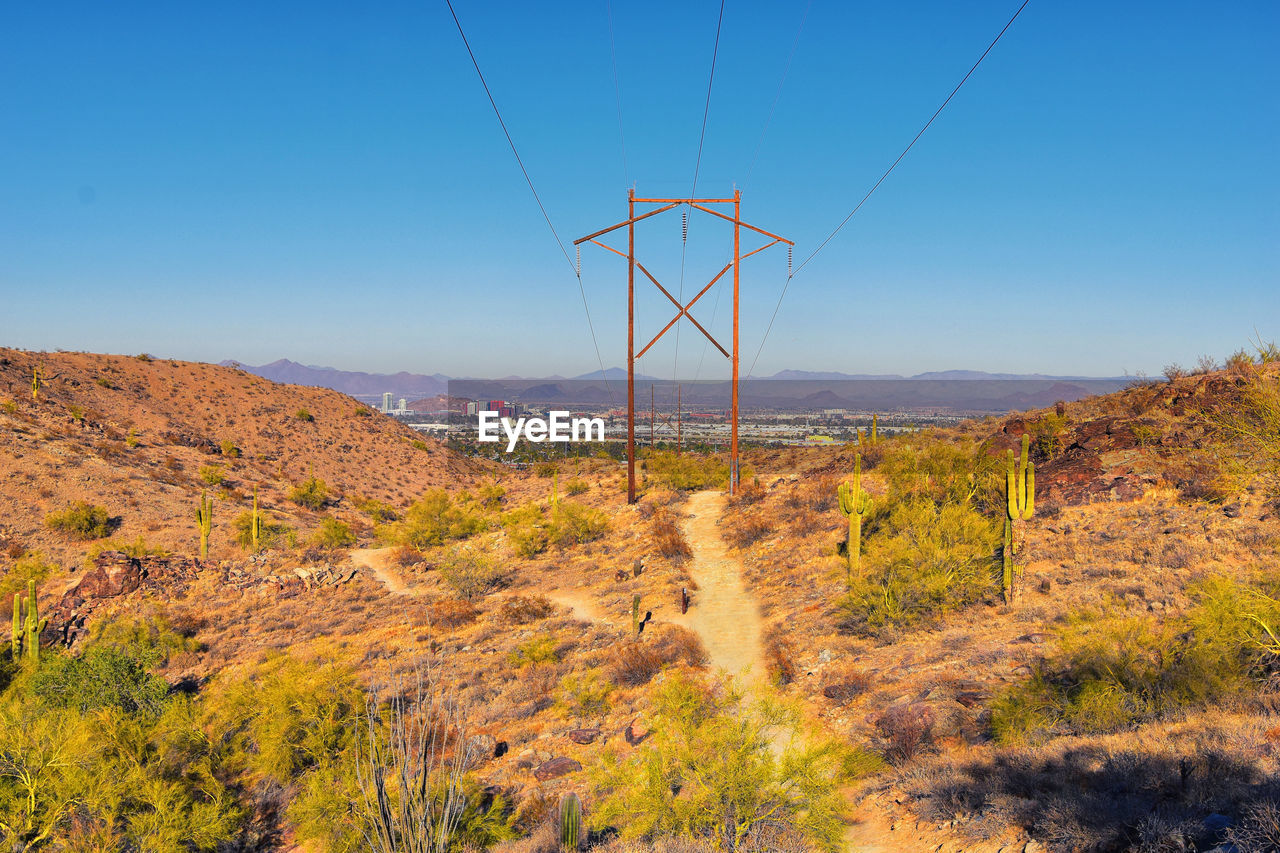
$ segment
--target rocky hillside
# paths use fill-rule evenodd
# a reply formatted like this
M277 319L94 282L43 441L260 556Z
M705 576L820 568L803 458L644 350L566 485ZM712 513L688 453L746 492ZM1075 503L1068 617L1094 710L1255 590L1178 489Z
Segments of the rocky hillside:
M275 383L233 368L139 356L30 352L0 348L0 536L14 555L29 547L56 557L77 549L45 526L46 517L80 500L108 509L113 538L190 551L195 532L194 511L201 491L214 493L217 519L224 523L249 506L255 484L263 507L306 528L310 514L288 500L289 491L313 474L329 488L327 503L341 513L358 497L402 504L434 486L458 488L470 483L482 469L336 391ZM33 393L33 372L39 375L38 389ZM226 539L214 537L215 552Z

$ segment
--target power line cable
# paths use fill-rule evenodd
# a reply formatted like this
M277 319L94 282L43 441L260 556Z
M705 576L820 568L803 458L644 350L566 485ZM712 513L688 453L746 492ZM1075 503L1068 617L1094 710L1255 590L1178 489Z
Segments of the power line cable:
M809 0L806 6L794 38L772 103L758 139L742 188L744 192L750 182L765 137L779 102L813 1ZM724 288L720 283L716 287L716 296L709 326L712 327L718 314L718 308ZM698 365L694 375L694 384L698 380L709 346L709 341L704 341Z
M747 376L750 377L773 325L792 278L802 270L845 226L887 178L934 122L1028 5L1031 0L1025 0L931 117L853 209L829 235L788 276Z
M558 234L522 160L476 58L450 0L445 0L449 10L497 119L529 188L552 234L577 280L591 336L602 375L612 399L612 392L602 360L581 277L581 273Z
M806 6L806 7L792 44L782 75L771 106L754 151L743 187L744 192L749 183L754 171L763 142L779 102L811 7L812 0Z
M624 181L626 186L630 186L629 170L626 150L622 106L619 79L616 56L616 51L611 7L611 3L607 0L606 7L609 29L611 61L617 108L617 115L621 145L622 158L624 170Z
M695 198L708 120L710 103L713 86L725 4L725 0L721 0L704 108L692 186L690 194L690 199ZM685 274L687 247L687 225L685 226L682 242L681 265L678 293L681 304L683 304L683 286ZM675 339L673 357L673 377L678 375L678 354L680 338L681 323L677 322L675 330Z

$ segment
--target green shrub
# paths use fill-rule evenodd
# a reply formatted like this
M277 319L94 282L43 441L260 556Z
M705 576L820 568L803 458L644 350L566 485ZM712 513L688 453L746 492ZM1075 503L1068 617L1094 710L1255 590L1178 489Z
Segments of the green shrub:
M300 421L305 422L313 422L315 418L306 408L300 408L295 413L295 418Z
M1194 604L1179 618L1165 619L1150 614L1074 611L1060 632L1058 649L1029 681L1013 686L992 703L992 729L998 740L1009 744L1055 732L1107 732L1193 708L1225 704L1248 695L1277 662L1280 646L1272 635L1280 626L1280 603L1260 588L1225 577L1209 577L1189 589Z
M529 503L503 514L501 522L507 532L508 540L517 554L522 557L531 558L546 550L550 543L550 536L548 532L544 508L539 503Z
M608 517L603 511L577 503L566 501L559 501L551 509L547 534L550 542L562 546L567 546L584 543L598 539L608 532L609 526Z
M487 510L496 510L500 508L506 494L506 489L496 482L483 484L477 491L477 499L482 507Z
M52 513L46 516L45 523L51 529L80 540L89 540L103 538L110 535L116 527L106 508L83 501L76 501L61 513Z
M168 691L168 683L147 671L156 661L133 654L130 650L111 645L93 645L80 656L57 656L45 661L32 677L31 692L51 707L68 708L84 712L107 708L116 708L127 713L159 714Z
M344 548L354 546L358 540L348 524L338 519L330 518L324 518L313 536L313 543L323 548Z
M15 593L26 593L29 581L34 580L38 586L55 571L56 567L52 564L45 561L40 552L29 552L19 557L0 579L0 604L5 605L5 613L11 604Z
M111 540L104 542L96 542L90 547L86 555L86 562L91 565L102 553L110 551L117 551L125 554L130 557L137 558L149 556L167 556L170 552L162 547L149 545L143 536L139 535L134 541L130 542Z
M264 548L291 548L297 544L297 532L287 524L273 520L265 512L259 511L260 526L259 547ZM234 541L244 549L253 548L252 531L253 512L246 509L233 520Z
M383 501L371 498L356 497L353 502L356 508L370 517L374 522L379 523L393 522L399 520L400 516L398 511L391 505Z
M604 677L599 669L592 669L585 672L570 672L560 680L557 690L556 706L564 716L572 718L598 717L606 715L610 708L610 696L614 687Z
M998 591L994 571L994 553L1000 538L998 526L967 504L945 504L941 506L919 498L909 502L892 504L885 515L880 517L881 506L875 509L862 560L863 575L851 579L848 593L840 603L843 629L862 635L876 635L887 629L922 624L946 612L993 597Z
M671 452L654 452L647 457L644 464L650 481L658 485L675 490L693 490L726 487L728 482L729 470L727 459L716 455L709 455L687 452L678 456ZM741 478L750 479L749 467L741 466Z
M588 483L581 478L575 477L566 482L565 487L567 495L576 496L586 493L590 488Z
M198 472L201 479L208 485L212 487L216 487L222 485L225 480L225 474L223 466L216 464L205 465L200 467Z
M532 665L558 662L558 652L559 640L553 635L544 635L532 638L516 647L508 656L508 663L515 668L521 668Z
M1003 458L987 452L987 447L970 441L948 441L926 432L895 437L893 442L881 443L875 470L887 483L890 499L896 502L927 500L937 504L971 504L998 509L1003 498Z
M220 447L221 453L224 457L231 458L239 458L241 454L240 450L231 439L226 439L221 442Z
M288 498L291 502L315 511L322 509L327 503L329 499L329 490L324 481L311 474L308 478L289 492Z
M486 554L471 552L460 552L449 555L438 567L442 579L462 598L468 601L505 586L510 576L508 571Z
M394 544L406 545L421 549L442 544L447 541L466 538L484 529L484 519L467 508L455 502L444 489L434 489L427 492L407 510L402 521L386 525L382 529L382 536Z
M642 747L624 754L607 746L590 774L598 797L588 819L593 830L617 830L625 840L677 836L713 839L722 850L734 850L765 842L765 833L778 833L791 842L786 849L840 849L845 828L841 785L853 776L873 768L875 761L830 739L801 736L800 710L773 702L747 703L740 693L723 685L709 689L678 673L667 679L652 697L654 733Z

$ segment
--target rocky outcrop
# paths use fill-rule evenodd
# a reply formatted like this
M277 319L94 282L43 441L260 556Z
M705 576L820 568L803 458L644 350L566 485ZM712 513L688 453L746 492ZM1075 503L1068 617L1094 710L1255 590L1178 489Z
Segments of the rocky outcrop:
M66 589L49 614L49 622L42 637L42 642L69 645L88 632L85 626L88 616L103 603L141 590L171 596L184 594L199 572L200 564L196 559L177 556L150 556L132 557L117 551L106 551L97 556L91 569L87 571L70 587Z

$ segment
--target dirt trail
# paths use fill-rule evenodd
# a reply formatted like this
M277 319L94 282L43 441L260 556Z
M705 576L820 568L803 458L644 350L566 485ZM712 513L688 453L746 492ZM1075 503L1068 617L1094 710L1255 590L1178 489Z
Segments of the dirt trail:
M391 594L415 596L421 595L420 591L406 584L401 574L390 565L390 557L393 547L353 550L348 553L354 565L369 569Z
M763 622L758 605L743 583L740 563L729 553L716 524L722 514L726 498L722 492L701 491L691 494L686 505L690 517L684 522L684 533L694 555L687 569L699 589L691 591L692 603L688 613L671 620L698 633L709 656L712 670L724 669L733 676L754 682L765 677L763 650Z
M729 551L722 539L717 524L724 511L726 497L722 492L702 491L691 494L686 505L689 515L682 527L694 555L687 568L699 588L692 593L692 603L688 614L671 619L697 633L708 653L712 669L726 671L749 688L763 687L767 676L763 650L763 619L754 597L745 587L740 563ZM905 848L889 833L887 820L863 814L847 827L844 840L845 850L855 853L887 853Z

